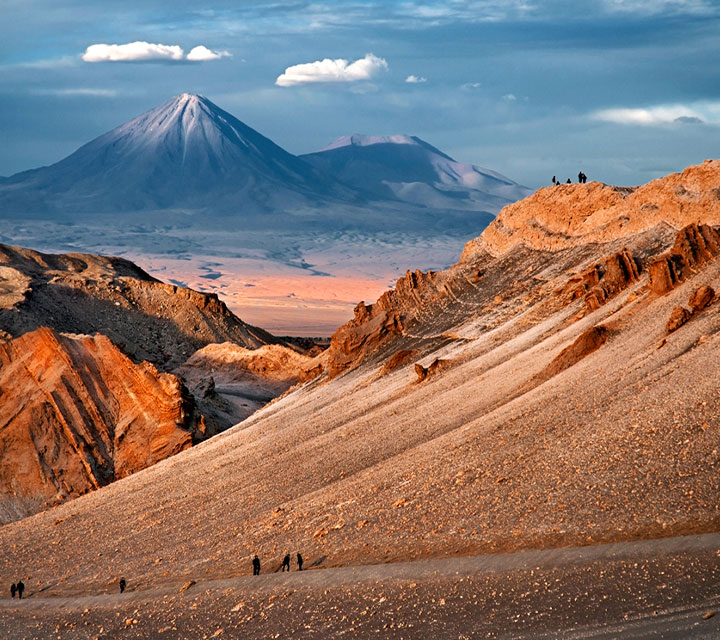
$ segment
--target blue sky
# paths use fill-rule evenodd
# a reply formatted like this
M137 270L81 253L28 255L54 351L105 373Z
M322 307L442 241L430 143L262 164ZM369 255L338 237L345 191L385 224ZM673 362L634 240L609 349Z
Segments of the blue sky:
M191 1L125 0L121 3L81 0L0 0L0 176L55 162L94 137L183 91L202 94L293 153L316 151L338 137L352 133L417 135L459 160L491 168L533 188L548 183L551 176L575 177L580 168L591 178L618 184L638 184L720 154L720 2L711 0L601 0L572 2L551 0L348 1Z

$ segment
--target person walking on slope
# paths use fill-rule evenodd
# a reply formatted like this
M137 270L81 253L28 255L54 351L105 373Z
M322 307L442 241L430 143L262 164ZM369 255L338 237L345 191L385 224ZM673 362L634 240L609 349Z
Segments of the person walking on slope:
M19 599L22 599L22 596L25 586L21 579L19 580L16 587Z
M12 583L10 590L11 592L11 598L14 599L16 594L17 588L15 583Z
M252 561L253 571L253 575L260 575L261 568L260 561L257 555L255 555Z
M281 572L287 571L290 572L290 554L288 553L287 552L283 559L281 570Z
M297 552L297 557L298 571L302 571L303 559L301 554L299 553L301 552Z
M121 593L123 593L126 587L126 580L123 578L121 578L119 582L120 592Z

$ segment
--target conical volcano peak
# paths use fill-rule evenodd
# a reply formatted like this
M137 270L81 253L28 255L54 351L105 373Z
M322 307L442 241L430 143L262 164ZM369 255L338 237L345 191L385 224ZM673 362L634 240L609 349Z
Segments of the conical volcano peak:
M354 197L351 192L289 153L203 96L186 92L178 95L91 141L63 160L32 175L30 186L34 190L43 190L39 208L63 209L69 211L153 210L175 208L199 210L212 206L215 211L235 211L241 202L244 211L286 209L328 199ZM14 191L0 189L0 210L11 205L21 211L27 210L27 204L14 205L8 200L16 199Z

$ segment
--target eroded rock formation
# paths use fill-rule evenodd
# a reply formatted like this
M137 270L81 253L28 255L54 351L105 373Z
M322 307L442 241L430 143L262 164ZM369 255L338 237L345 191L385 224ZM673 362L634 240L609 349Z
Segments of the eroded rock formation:
M633 283L638 281L642 267L641 261L633 256L626 247L623 250L607 257L569 280L563 292L569 302L579 298L583 299L585 311L593 311Z
M150 363L135 364L105 336L62 335L46 327L0 344L0 486L0 520L13 519L43 507L47 503L81 495L186 449L205 437L204 420L196 412L192 397L177 376L160 372Z
M711 226L704 224L692 224L683 228L678 232L674 245L669 251L656 258L649 266L649 285L652 291L659 295L665 294L687 278L689 273L715 259L720 251L720 234Z

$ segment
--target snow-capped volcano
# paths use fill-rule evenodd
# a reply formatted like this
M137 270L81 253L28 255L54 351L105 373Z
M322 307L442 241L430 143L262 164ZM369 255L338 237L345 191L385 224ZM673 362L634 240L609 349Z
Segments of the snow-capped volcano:
M18 174L0 182L0 206L9 213L54 212L89 212L134 211L166 209L212 210L218 212L261 210L304 206L328 199L347 198L351 192L266 138L202 96L184 93L97 138L56 164Z
M300 156L312 165L349 185L371 194L378 199L395 199L422 206L443 209L485 210L496 213L503 206L531 194L531 190L494 171L464 163L460 163L418 137L405 135L380 136L354 134L339 138L318 152Z

